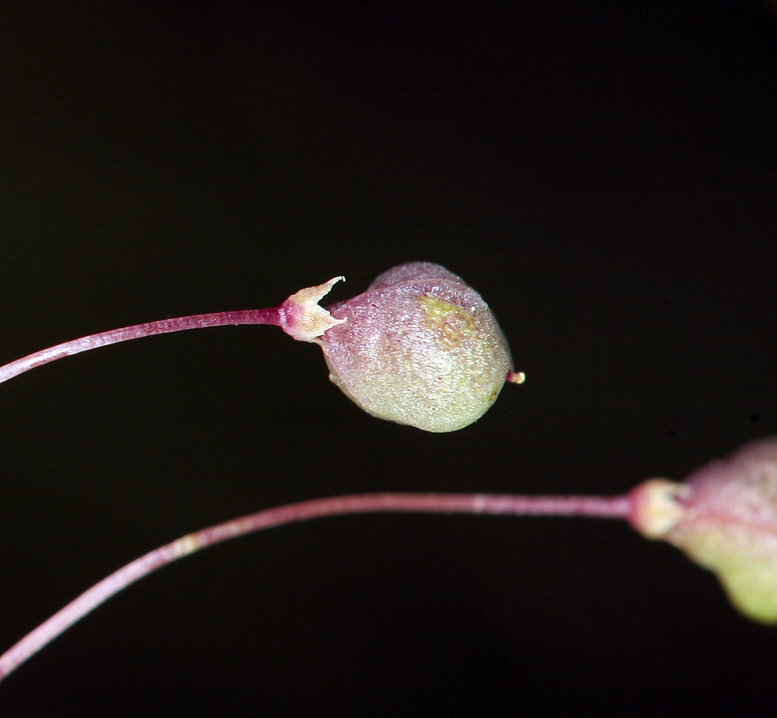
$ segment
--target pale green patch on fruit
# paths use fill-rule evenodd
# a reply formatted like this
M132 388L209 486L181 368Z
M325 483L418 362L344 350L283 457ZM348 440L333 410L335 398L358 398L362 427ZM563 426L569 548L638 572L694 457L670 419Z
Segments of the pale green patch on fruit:
M686 555L700 565L714 572L720 581L733 605L745 616L756 621L769 624L777 624L777 547L774 535L765 535L754 541L754 528L734 525L723 528L719 525L711 524L706 527L702 524L690 534L673 537L670 533L667 539L683 550Z
M456 305L442 300L436 297L428 295L421 297L417 300L423 307L426 313L429 325L438 331L440 341L452 348L458 348L464 343L473 344L478 341L478 328L474 317L471 313Z

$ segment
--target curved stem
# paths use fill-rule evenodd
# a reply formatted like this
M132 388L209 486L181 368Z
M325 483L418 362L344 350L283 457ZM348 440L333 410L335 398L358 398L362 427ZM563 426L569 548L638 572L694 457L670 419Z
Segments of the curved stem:
M34 368L62 358L100 347L148 336L194 329L229 325L252 324L276 325L297 341L314 342L329 328L345 321L332 318L328 311L318 306L318 302L330 291L333 285L345 278L340 276L319 285L302 289L289 297L278 307L262 309L220 312L194 315L145 323L94 334L60 344L29 355L0 367L0 384Z
M151 322L125 327L87 336L59 344L11 362L0 368L0 383L4 382L34 368L62 358L100 347L148 336L175 332L192 329L229 325L252 324L281 325L280 307L266 309L234 311L194 315Z
M458 513L464 514L570 516L623 519L629 515L631 501L628 496L600 497L578 496L529 496L482 494L444 494L378 493L341 496L317 499L276 507L219 524L185 536L152 551L121 568L89 589L31 632L0 657L0 680L83 617L121 590L166 564L216 543L260 530L315 518L351 514L383 512Z

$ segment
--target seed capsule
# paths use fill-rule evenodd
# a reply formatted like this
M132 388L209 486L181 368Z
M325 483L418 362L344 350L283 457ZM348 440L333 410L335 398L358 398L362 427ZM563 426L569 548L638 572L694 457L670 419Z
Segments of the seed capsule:
M663 479L652 479L631 490L632 508L630 520L635 529L648 538L663 539L681 549L689 558L717 575L735 607L748 618L765 623L777 624L777 439L771 438L748 444L726 459L712 462L695 471L682 483L673 483Z
M494 402L509 375L513 381L522 381L522 375L514 375L508 344L489 307L480 296L459 277L437 264L418 262L400 265L381 274L363 294L329 308L333 319L345 321L327 329L319 339L333 382L360 407L374 416L432 432L447 432L461 429L480 418Z

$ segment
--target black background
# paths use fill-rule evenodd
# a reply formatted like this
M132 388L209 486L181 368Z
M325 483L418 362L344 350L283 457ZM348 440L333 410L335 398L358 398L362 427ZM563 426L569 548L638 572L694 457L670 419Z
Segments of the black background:
M375 490L620 493L653 474L677 478L751 439L777 433L775 373L777 286L777 19L758 2L665 2L400 3L308 4L280 3L3 3L0 23L0 362L94 331L185 314L276 305L293 291L343 273L332 302L358 293L381 271L408 260L437 261L463 276L492 304L527 384L507 387L489 415L460 433L433 435L371 419L329 384L318 348L293 342L275 327L221 328L148 339L73 357L1 386L0 643L4 649L99 578L148 550L193 530L259 509L318 496ZM0 685L0 716L261 715L265 716L532 715L769 715L776 703L777 633L734 614L714 579L670 547L645 541L617 521L366 515L276 529L209 549L147 578L89 616Z

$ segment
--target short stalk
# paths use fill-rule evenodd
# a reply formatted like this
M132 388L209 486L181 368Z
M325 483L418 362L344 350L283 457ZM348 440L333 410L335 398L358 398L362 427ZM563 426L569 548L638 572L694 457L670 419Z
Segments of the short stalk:
M0 368L0 383L7 381L27 371L65 357L101 347L144 337L193 329L220 326L248 324L260 324L279 325L279 308L235 311L194 315L151 322L121 328L83 337L48 348L11 362Z

